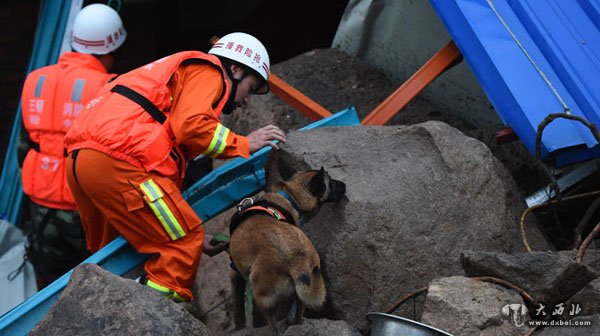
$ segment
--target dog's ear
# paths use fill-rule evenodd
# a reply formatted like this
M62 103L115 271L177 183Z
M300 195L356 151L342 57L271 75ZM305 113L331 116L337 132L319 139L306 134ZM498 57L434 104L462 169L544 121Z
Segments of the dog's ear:
M321 167L321 168L317 173L317 174L312 177L308 184L308 190L314 195L320 198L325 192L326 191L325 176L325 171L323 167Z

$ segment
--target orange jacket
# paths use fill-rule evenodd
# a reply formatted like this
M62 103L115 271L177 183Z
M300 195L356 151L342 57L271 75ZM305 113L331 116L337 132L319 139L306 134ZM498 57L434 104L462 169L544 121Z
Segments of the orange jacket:
M150 172L154 172L171 179L179 184L184 176L186 161L200 153L215 157L249 156L249 148L247 139L230 131L217 120L231 92L231 85L225 78L220 62L215 56L196 51L185 51L168 56L122 75L102 88L97 98L90 102L81 116L67 134L66 143L70 152L76 149L91 148Z
M35 203L52 208L64 210L76 210L76 206L66 181L65 166L65 154L64 137L68 129L88 101L95 96L99 89L116 75L108 74L104 66L93 55L71 52L65 52L59 59L57 64L44 67L31 72L26 79L22 92L22 115L24 126L28 132L30 138L36 145L28 152L23 164L22 176L23 190Z

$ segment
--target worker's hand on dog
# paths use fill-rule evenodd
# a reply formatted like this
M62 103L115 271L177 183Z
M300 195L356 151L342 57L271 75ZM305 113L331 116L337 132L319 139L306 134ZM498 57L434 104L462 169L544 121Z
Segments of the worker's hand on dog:
M216 255L227 249L229 246L229 242L214 242L213 239L213 235L206 233L205 234L205 235L202 248L203 253L211 257Z
M278 146L271 141L277 140L285 143L286 137L283 131L276 126L272 125L269 125L253 131L247 137L249 141L250 149L250 153L253 153L257 151L266 146L270 146L274 149L278 149Z

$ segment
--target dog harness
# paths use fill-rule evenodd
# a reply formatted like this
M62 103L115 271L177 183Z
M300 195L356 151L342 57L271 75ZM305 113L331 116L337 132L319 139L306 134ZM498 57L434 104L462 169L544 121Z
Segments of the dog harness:
M294 218L287 211L280 209L273 204L264 200L255 201L251 198L244 198L237 207L238 211L233 216L230 223L230 236L241 222L254 215L266 214L280 221L290 224L286 218Z
M294 225L287 220L288 217L291 221L293 218L290 213L265 200L261 200L255 201L251 198L244 198L237 206L237 211L233 216L230 223L230 234L234 233L233 232L242 221L251 216L266 213L279 220L292 225ZM304 223L304 218L301 216L302 212L294 199L289 194L284 191L277 191L277 194L287 200L298 213L300 223L298 223L299 227L302 227Z

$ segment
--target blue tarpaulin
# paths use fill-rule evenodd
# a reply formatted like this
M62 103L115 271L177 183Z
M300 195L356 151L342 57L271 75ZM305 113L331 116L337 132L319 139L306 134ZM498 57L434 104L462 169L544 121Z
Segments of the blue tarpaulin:
M538 126L551 114L569 113L580 120L560 118L553 120L541 133L541 159L558 167L583 161L600 156L600 145L591 131L581 120L594 125L600 124L600 0L429 0L479 81L503 122L511 127L530 152L535 155Z

